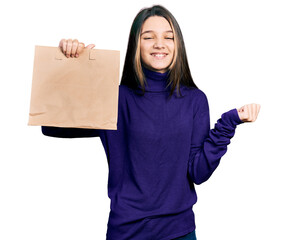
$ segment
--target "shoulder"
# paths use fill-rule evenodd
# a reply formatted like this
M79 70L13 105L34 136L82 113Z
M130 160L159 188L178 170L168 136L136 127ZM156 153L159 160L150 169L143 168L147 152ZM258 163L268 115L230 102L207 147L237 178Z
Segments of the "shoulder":
M183 87L185 94L186 95L193 101L195 102L195 101L197 102L208 101L207 98L207 97L203 90L202 90L198 88L189 88L185 86L186 87Z
M132 96L133 92L133 90L127 86L125 85L119 85L119 101L124 101L124 102Z
M127 86L122 84L123 85L119 85L119 93L124 94L130 94L133 90Z
M191 109L194 109L195 114L198 113L209 112L209 106L208 99L206 95L203 90L196 88L191 88L185 87L186 94L185 94L187 97L191 107Z
M124 85L119 85L119 97L125 96L125 95L129 94L131 90L130 89L128 86Z

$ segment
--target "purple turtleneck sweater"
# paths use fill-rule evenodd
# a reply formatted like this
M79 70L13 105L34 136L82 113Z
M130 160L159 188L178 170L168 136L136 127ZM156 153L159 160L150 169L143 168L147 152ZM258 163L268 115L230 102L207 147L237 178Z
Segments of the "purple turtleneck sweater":
M215 125L214 129L210 130L209 109L207 98L201 90L181 86L182 97L178 97L175 90L172 98L168 99L170 87L166 88L168 78L167 73L157 73L144 69L145 74L148 85L144 96L139 95L138 90L133 90L124 85L119 85L118 113L117 130L89 129L42 127L43 134L48 136L69 138L78 137L100 137L102 143L105 150L109 166L108 195L111 200L111 208L109 216L107 235L107 240L170 240L188 234L195 229L194 215L192 208L197 200L194 184L201 184L209 178L218 165L221 158L227 150L227 146L235 133L236 125L243 123L239 118L237 110L233 109L223 114Z

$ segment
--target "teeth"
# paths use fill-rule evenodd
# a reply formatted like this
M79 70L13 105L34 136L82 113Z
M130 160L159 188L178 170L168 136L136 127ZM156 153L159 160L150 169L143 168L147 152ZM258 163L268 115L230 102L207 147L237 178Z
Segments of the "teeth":
M166 55L164 54L153 54L153 56L160 57L164 57Z

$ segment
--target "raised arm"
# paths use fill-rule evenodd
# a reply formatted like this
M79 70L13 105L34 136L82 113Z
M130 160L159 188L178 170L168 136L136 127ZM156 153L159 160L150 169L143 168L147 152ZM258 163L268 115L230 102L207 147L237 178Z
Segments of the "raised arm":
M227 147L230 143L233 136L234 136L237 125L247 122L251 122L256 120L258 113L260 109L260 105L254 104L246 105L238 110L236 108L224 113L215 125L214 129L210 129L210 122L208 101L205 95L203 93L202 99L197 112L195 115L193 123L193 129L190 155L188 165L188 175L191 181L196 184L200 184L207 181L219 164L221 158L227 151Z

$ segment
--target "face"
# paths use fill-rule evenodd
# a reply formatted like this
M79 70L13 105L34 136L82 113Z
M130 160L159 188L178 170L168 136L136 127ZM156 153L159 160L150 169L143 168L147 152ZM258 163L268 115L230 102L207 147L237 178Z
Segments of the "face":
M142 27L140 38L140 53L142 62L146 68L150 69L150 70L162 73L166 72L172 61L173 60L175 44L174 43L174 37L172 29L168 21L164 17L156 16L152 16L147 19L144 23Z

